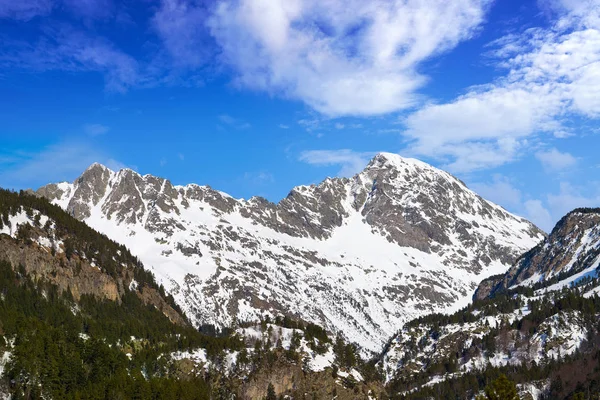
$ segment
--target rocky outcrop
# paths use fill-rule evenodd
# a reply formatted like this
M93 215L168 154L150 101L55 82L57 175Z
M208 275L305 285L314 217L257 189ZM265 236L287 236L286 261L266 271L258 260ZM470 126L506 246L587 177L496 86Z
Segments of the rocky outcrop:
M521 256L506 274L493 277L482 282L479 286L474 297L479 300L517 285L524 284L532 285L560 278L564 279L600 263L600 209L591 209L577 209L569 213L560 220L546 239L541 243Z
M8 222L0 230L0 260L5 260L15 267L21 267L36 281L46 282L56 286L61 292L69 292L77 302L83 295L90 295L99 299L120 302L127 291L134 291L145 304L155 307L176 324L187 325L185 318L166 301L165 297L154 287L136 282L136 270L143 267L134 263L125 264L117 271L108 272L103 266L101 259L117 259L118 254L103 254L104 258L94 254L85 254L76 250L68 250L66 242L77 239L82 247L81 238L71 238L63 228L56 228L56 223L36 210L28 209L8 218ZM86 237L90 240L99 239L100 234L96 233Z
M272 383L277 396L289 396L302 399L304 394L307 398L325 399L329 398L343 400L367 400L381 396L384 392L382 385L377 383L367 384L363 382L353 383L352 387L346 387L340 382L342 377L334 377L330 369L319 372L304 372L300 365L292 364L288 362L278 361L266 370L257 371L248 382L244 383L241 389L243 400L262 399L266 398L268 387Z
M69 261L62 252L53 256L49 250L37 244L25 245L7 235L0 235L0 259L6 260L15 266L23 266L28 274L36 280L43 280L55 285L62 291L69 291L77 301L84 294L92 295L100 299L105 299L113 301L118 301L123 293L124 289L122 282L118 282L91 265L87 261L75 256Z
M469 297L481 279L508 268L518 256L542 240L545 235L532 224L481 198L453 176L420 161L383 153L373 158L364 170L351 178L329 178L317 185L295 187L277 204L256 196L248 200L237 199L209 187L196 185L174 186L167 180L125 169L115 173L95 163L76 182L48 185L36 191L112 238L127 245L153 272L195 323L225 326L240 320L255 320L264 313L288 315L322 325L333 331L346 333L347 338L375 351L404 321L425 313L443 310Z

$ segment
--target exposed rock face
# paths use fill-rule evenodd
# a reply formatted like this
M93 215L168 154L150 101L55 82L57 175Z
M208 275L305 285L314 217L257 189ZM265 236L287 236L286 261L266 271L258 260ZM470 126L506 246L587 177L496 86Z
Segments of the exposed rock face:
M88 262L82 261L75 257L68 261L64 255L53 256L38 245L23 246L17 241L4 235L0 235L0 259L7 260L14 266L21 265L25 267L26 271L36 279L43 279L57 286L62 291L70 290L73 296L77 301L83 294L89 294L101 299L117 301L124 288L119 286L116 281L106 274L101 273L99 269L90 266Z
M157 276L194 322L229 325L238 320L254 320L263 313L284 313L342 332L365 348L375 350L408 319L425 313L457 306L467 301L476 285L482 278L505 271L517 257L543 239L543 233L530 223L481 198L452 176L419 161L384 153L375 157L363 171L352 178L329 178L318 185L296 187L277 205L257 196L248 200L238 200L204 185L173 186L168 180L127 170L114 172L96 163L73 183L51 184L37 191L113 239L127 245Z
M31 217L23 211L16 215L9 217L8 224L0 227L0 260L7 260L15 267L21 265L34 280L40 280L56 285L60 291L69 291L77 302L83 295L91 295L99 299L103 299L119 302L127 290L134 290L144 303L155 307L166 315L172 322L182 325L188 324L184 318L166 302L162 295L153 287L145 285L139 285L135 282L134 271L139 266L133 265L125 265L121 273L116 275L109 274L102 270L100 263L93 254L84 255L78 252L66 257L64 242L69 237L58 233L53 221L36 211L30 211ZM28 236L26 240L19 238L18 231L25 224L29 226ZM34 222L34 215L41 218L41 225Z
M513 286L523 284L533 284L574 275L586 270L594 271L600 264L600 209L575 209L560 220L547 238L541 243L518 259L514 266L509 269L506 274L492 277L482 282L475 294L475 299L481 299Z
M276 393L282 396L291 394L296 398L302 398L302 394L309 398L334 398L340 400L368 400L374 398L376 393L380 396L383 392L382 388L367 385L362 382L358 383L352 390L336 383L336 378L332 377L331 371L326 371L306 373L302 370L301 365L278 362L266 371L258 371L242 388L242 394L241 398L245 400L262 399L266 398L269 383L273 384Z

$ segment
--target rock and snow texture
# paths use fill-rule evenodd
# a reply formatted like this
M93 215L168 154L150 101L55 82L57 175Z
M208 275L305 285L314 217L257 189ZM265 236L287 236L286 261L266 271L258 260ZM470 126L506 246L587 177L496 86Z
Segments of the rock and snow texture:
M580 311L571 310L561 311L548 317L536 326L535 333L530 333L525 329L520 330L514 327L515 323L523 320L530 312L526 305L511 312L486 315L480 310L473 312L478 318L471 322L451 323L439 326L429 323L425 323L414 326L405 326L391 342L384 353L380 363L388 382L397 377L408 379L437 365L441 366L438 373L433 373L427 385L431 384L472 371L484 371L489 365L496 367L536 363L542 366L547 360L563 358L576 352L587 339L588 325ZM494 350L482 350L482 339L489 334L493 334ZM450 359L456 362L452 372L445 372L444 369ZM523 296L521 302L526 303L531 299Z
M363 171L352 178L329 178L318 185L296 187L277 205L257 197L242 201L206 186L174 186L168 180L148 175L142 176L129 169L114 172L99 164L92 165L73 183L50 184L36 191L109 237L128 246L156 276L196 324L232 325L237 321L256 320L265 313L290 315L324 326L369 350L376 351L405 321L426 313L464 306L481 278L504 272L518 256L544 238L543 233L530 223L481 198L451 175L419 161L383 153L375 157Z
M597 270L600 265L600 209L575 209L560 220L550 234L544 241L521 257L503 276L492 278L481 283L476 294L476 298L483 298L495 292L520 285L535 285L542 286L544 291L559 290L566 286L576 285L586 279L594 279L598 277Z
M276 349L278 345L283 350L293 349L293 352L301 356L299 361L309 370L313 372L321 372L328 368L332 368L337 364L332 343L321 343L322 351L315 351L307 340L304 332L300 329L292 329L270 324L264 326L256 325L236 329L236 333L244 341L247 357L251 358L255 351L255 344L258 340L264 346L268 342L268 350ZM250 372L249 366L238 362L239 351L226 350L220 357L216 357L211 361L207 355L206 349L200 348L193 351L175 352L170 355L173 360L189 359L199 368L209 370L211 366L224 373L241 372L239 368L246 369L245 374ZM364 381L358 370L353 368L339 371L339 376L346 376L351 375L358 381ZM295 335L298 344L293 344ZM318 344L318 340L312 339Z

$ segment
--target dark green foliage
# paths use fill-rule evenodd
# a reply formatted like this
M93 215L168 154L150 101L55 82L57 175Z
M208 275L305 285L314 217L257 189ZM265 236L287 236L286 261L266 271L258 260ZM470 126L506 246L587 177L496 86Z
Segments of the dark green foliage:
M512 381L507 378L505 374L501 374L500 376L488 385L485 389L485 396L478 396L476 400L519 400L516 384Z
M75 305L69 295L62 295L55 286L33 281L26 277L22 268L16 273L8 262L0 261L0 325L3 338L14 339L11 360L6 367L5 376L11 384L10 388L15 398L38 398L42 395L58 399L116 399L121 398L154 399L208 399L211 391L210 385L201 378L177 379L169 375L168 359L163 355L176 350L205 347L213 354L228 347L241 348L241 341L234 337L216 338L203 335L192 328L174 325L158 310L145 306L135 294L131 293L124 297L121 304L109 301L99 301L91 297L84 297L78 305L80 312L73 312ZM121 344L130 342L134 335L139 346L129 360Z
M336 359L336 364L342 368L349 369L357 366L360 359L356 346L353 344L346 344L341 337L342 336L337 336L333 349Z
M274 387L272 383L269 383L268 387L267 392L266 400L277 400L277 398Z
M134 278L142 287L145 285L155 289L160 290L151 272L144 269L142 263L130 253L126 247L111 240L107 236L96 231L70 215L58 206L52 204L43 198L28 194L22 191L18 193L6 190L0 189L0 219L3 225L10 225L9 217L23 211L34 219L34 223L39 220L39 214L46 216L55 223L55 235L63 240L66 258L70 259L75 255L84 255L95 258L97 264L108 274L117 277L123 274L124 265L133 266ZM19 225L17 238L27 244L31 241L32 226L28 224ZM164 296L169 305L182 315L184 315L171 296ZM42 229L49 230L51 225L47 222ZM33 210L37 210L39 213L35 218Z
M307 323L304 328L304 337L307 341L310 348L319 354L324 354L327 350L328 345L331 341L328 336L326 331L321 327L317 325L311 323Z

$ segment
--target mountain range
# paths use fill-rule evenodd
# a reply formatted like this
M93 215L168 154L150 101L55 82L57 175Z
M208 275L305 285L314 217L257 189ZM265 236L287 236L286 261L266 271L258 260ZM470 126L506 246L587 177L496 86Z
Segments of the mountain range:
M328 179L317 185L296 187L277 205L261 198L237 199L207 187L172 185L168 180L127 170L115 171L94 163L73 183L48 184L35 192L0 192L0 398L130 398L273 399L277 396L350 399L499 398L493 393L525 399L592 399L600 389L600 326L597 322L600 311L600 209L578 208L564 216L547 236L532 224L481 198L452 176L419 161L381 153L364 170L353 177Z
M420 161L382 152L374 157L363 171L350 178L329 178L317 185L295 187L277 204L263 198L237 199L207 186L172 184L169 180L125 169L114 171L95 163L72 183L63 182L45 186L34 192L66 210L73 216L131 249L172 296L188 318L198 327L206 324L227 327L268 316L285 315L321 325L330 331L342 334L368 352L376 352L408 320L434 312L456 310L466 305L482 279L505 272L519 256L543 240L546 235L529 222L480 197L451 175Z

